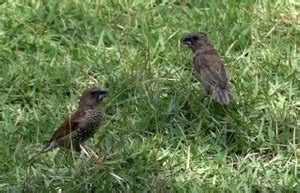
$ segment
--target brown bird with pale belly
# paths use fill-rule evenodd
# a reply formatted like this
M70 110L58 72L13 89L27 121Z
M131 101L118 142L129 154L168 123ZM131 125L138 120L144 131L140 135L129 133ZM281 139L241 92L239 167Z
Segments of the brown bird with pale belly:
M84 91L80 98L79 105L76 111L71 114L65 121L54 133L51 139L46 146L36 155L34 157L42 153L45 153L53 149L58 147L62 147L66 149L71 149L80 152L80 145L93 136L101 124L103 117L103 113L101 105L103 100L107 95L108 91L103 89L97 88L92 88Z
M209 40L206 34L202 32L195 32L188 34L181 38L181 42L191 48L193 52L193 68L197 74L206 92L210 95L221 104L228 105L232 99L228 77L226 71L224 64L215 48Z

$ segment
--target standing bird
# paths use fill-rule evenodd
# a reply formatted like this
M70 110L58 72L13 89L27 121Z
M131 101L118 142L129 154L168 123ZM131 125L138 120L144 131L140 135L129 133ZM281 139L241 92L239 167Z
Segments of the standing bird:
M216 100L221 104L228 105L232 97L230 89L229 83L224 64L221 59L218 53L209 40L206 34L202 32L195 32L188 34L181 38L181 42L191 48L193 52L193 68L196 72L206 92L211 95Z
M55 148L60 147L67 149L72 149L78 152L81 150L80 145L93 136L99 127L103 118L103 113L101 109L101 104L103 100L107 95L108 91L103 89L97 88L92 88L84 91L80 98L79 105L76 111L71 114L64 122L54 133L51 139L45 147L37 154L30 159L31 160L38 155L50 151Z

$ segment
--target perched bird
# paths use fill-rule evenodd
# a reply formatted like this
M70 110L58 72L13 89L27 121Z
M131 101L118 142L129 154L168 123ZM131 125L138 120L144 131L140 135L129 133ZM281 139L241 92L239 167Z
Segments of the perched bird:
M102 100L108 95L108 91L103 89L97 88L92 88L84 91L80 98L79 105L76 111L71 114L64 122L54 133L51 139L48 143L39 153L34 156L35 157L40 154L45 153L53 149L58 147L62 147L66 149L72 149L76 151L80 152L80 145L93 136L99 127L103 118L103 114L101 106Z
M202 32L193 32L182 37L181 42L191 48L193 52L193 68L199 77L200 81L204 87L205 91L221 104L227 105L232 99L229 82L226 72L224 64L215 48L209 40L206 34Z

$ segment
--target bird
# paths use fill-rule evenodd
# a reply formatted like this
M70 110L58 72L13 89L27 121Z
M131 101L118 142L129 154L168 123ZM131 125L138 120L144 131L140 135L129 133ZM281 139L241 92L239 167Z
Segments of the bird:
M217 51L212 44L209 39L206 33L202 32L191 32L193 33L185 34L181 39L181 43L188 46L192 50L193 54L193 68L206 92L206 94L210 95L218 102L223 105L228 105L232 99L232 95L228 76L223 62Z
M108 95L108 90L100 88L90 88L85 90L82 94L79 99L79 105L76 111L75 111L68 117L54 133L52 137L44 148L30 159L31 160L38 155L45 153L59 147L70 150L73 150L77 152L81 152L81 145L87 140L93 137L97 130L100 126L103 119L103 114L102 105L103 99Z

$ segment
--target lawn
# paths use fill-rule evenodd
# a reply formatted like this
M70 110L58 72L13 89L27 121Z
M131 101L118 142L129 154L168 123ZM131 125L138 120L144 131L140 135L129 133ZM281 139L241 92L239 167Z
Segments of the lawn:
M93 1L27 0L8 0L0 2L0 99L1 103L0 114L0 190L8 192L55 192L61 189L68 192L236 192L300 192L299 151L300 105L300 4L295 1L254 1L250 0L236 1L162 1L123 0L110 1L100 0ZM57 149L41 156L29 163L29 158L41 149L51 137L54 131L77 106L78 96L87 88L95 85L106 88L111 92L105 101L106 120L94 138L85 143L99 155L99 161L91 160L84 155ZM229 72L235 100L228 106L224 107L206 97L191 67L192 52L180 43L181 35L193 31L205 31L224 60Z

